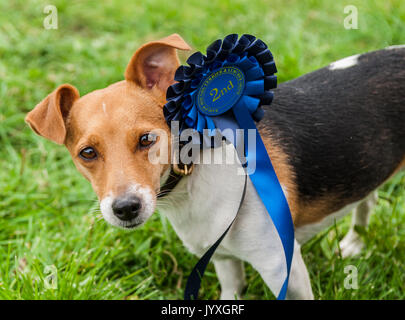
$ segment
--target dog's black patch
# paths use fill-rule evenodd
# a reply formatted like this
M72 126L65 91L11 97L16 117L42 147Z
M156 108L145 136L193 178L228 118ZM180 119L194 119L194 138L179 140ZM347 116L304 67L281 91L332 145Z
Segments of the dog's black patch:
M266 108L265 117L259 124L259 129L269 131L272 137L277 140L288 156L291 165L294 169L300 198L304 200L314 200L326 194L335 194L341 199L360 200L386 180L398 166L405 156L405 48L400 49L382 50L359 55L357 65L344 69L330 70L328 66L280 85L275 91L275 97L272 105Z

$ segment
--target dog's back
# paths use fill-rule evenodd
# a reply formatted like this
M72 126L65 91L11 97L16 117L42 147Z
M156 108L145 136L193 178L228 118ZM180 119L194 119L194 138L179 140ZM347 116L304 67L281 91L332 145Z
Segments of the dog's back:
M321 69L280 85L275 91L274 103L266 110L265 117L260 124L259 129L270 131L271 138L278 143L286 154L293 171L299 200L306 203L312 203L324 198L328 198L330 210L336 210L346 204L362 199L386 180L400 167L404 165L405 155L405 47L397 47L368 53L351 57L341 60Z

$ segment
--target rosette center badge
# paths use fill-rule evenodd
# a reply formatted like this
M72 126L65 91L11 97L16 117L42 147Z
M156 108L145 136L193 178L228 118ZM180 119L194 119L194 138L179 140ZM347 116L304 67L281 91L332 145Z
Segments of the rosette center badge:
M245 88L245 82L244 73L239 68L232 66L225 66L212 73L205 79L200 88L196 97L198 109L204 114L210 116L214 116L222 114L231 109L241 96Z

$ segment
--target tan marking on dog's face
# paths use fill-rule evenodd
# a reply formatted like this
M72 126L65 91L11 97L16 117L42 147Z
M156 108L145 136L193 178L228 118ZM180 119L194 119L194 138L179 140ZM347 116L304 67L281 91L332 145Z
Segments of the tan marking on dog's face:
M95 91L79 99L72 108L67 123L67 134L66 145L78 170L90 181L98 197L100 202L109 197L114 199L132 191L144 202L149 201L154 203L144 203L143 208L149 208L147 212L143 212L139 218L142 223L154 212L156 195L160 186L160 177L168 170L169 164L154 164L149 161L148 154L149 148L140 147L139 140L142 135L157 130L164 130L169 137L170 131L163 116L162 107L152 96L136 85L130 82L123 81L104 89ZM79 155L82 149L92 147L97 153L97 158L93 160L84 160ZM162 143L159 138L155 144ZM170 140L167 152L170 152ZM101 106L105 106L106 113Z
M26 117L26 121L36 133L59 144L65 144L69 151L77 168L91 183L100 201L101 210L105 219L113 225L125 228L131 228L141 224L153 213L162 175L168 172L170 160L170 132L163 115L162 107L165 102L167 87L174 83L174 76L179 63L177 50L191 50L190 46L176 33L162 39L144 44L134 53L127 66L125 73L125 80L112 85L104 89L95 91L81 98L77 89L69 84L61 85L38 104ZM150 145L147 139L140 143L140 138L149 133L157 134L158 138ZM91 150L84 159L80 155L84 149ZM150 152L154 155L150 161Z

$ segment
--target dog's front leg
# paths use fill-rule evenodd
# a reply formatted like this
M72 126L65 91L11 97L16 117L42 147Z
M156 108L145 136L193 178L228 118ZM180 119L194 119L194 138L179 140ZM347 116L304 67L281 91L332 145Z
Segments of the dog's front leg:
M295 240L294 252L286 297L289 300L310 300L314 299L307 269L302 257L300 245ZM278 269L278 264L273 262L276 260L270 255L259 254L251 260L253 266L260 274L262 278L270 288L271 288L276 278L280 277L280 272Z
M238 259L230 258L217 258L213 260L216 272L216 273L221 285L221 293L220 300L229 300L240 299L243 291L246 285L244 268L243 261Z
M303 260L301 252L301 248L297 241L295 241L294 248L294 254L291 269L289 282L286 297L286 299L291 300L313 300L314 298L311 286L309 275L304 261Z

